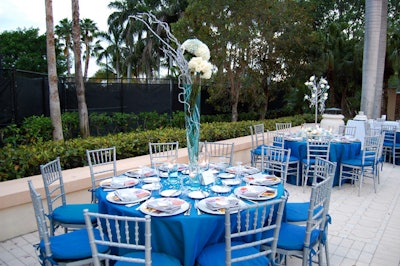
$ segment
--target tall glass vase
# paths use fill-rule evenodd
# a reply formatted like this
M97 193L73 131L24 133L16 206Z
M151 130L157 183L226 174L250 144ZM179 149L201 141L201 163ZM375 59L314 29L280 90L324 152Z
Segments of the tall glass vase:
M189 160L190 165L196 165L198 162L199 145L200 129L200 93L201 89L200 84L188 84L184 85L184 89L185 87L184 100L185 123L186 129L187 145Z

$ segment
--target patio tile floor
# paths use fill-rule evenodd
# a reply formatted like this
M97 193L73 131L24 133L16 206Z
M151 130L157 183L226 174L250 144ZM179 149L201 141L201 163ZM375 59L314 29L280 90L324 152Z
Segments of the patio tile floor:
M329 227L329 248L331 265L356 266L373 265L400 266L400 167L385 163L381 174L381 178L377 193L374 194L372 180L367 179L363 185L360 198L356 187L346 183L341 189L334 187L332 191L330 210L330 214L332 218L332 223ZM33 244L38 242L38 232L33 232L0 243L0 265L21 266L39 265ZM290 194L289 201L308 201L310 189L306 188L304 193L302 187L287 184L287 188ZM287 265L301 265L301 260L294 258L290 258Z

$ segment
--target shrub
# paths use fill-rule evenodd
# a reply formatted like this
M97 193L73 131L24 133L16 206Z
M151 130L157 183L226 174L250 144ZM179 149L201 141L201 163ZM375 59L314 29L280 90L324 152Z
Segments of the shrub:
M157 129L142 131L132 131L124 133L109 134L105 136L91 137L83 139L79 138L70 139L63 141L40 141L36 143L19 145L8 144L1 148L0 155L0 181L9 180L39 174L40 172L39 166L53 160L59 155L63 169L68 169L80 167L87 165L86 156L86 149L96 149L104 147L116 146L117 154L117 159L122 159L148 154L148 142L163 142L178 141L181 148L186 146L186 133L184 127L166 127L161 130ZM217 122L211 123L205 122L201 124L200 140L217 141L227 139L240 137L249 135L249 126L254 124L263 122L266 130L275 130L275 122L292 122L293 126L299 125L305 122L313 122L313 115L305 116L300 116L287 117L276 119L260 121L253 120L247 121L241 121L233 123L229 122ZM173 123L182 123L182 117L176 120L172 119ZM10 130L18 131L13 126ZM124 117L125 120L131 117ZM167 118L163 117L160 121Z

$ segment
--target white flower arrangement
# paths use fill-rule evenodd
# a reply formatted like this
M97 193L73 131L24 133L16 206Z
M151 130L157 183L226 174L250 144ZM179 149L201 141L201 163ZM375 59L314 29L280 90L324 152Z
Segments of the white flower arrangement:
M173 63L179 69L178 86L182 91L178 96L178 101L184 104L185 116L185 121L189 162L194 165L198 163L198 154L200 130L200 110L199 106L201 87L201 79L210 79L212 74L213 66L209 61L210 57L210 51L206 44L197 39L188 39L182 45L171 32L168 24L160 20L151 13L139 13L130 17L147 25L148 30L156 36L162 44L161 48L166 56L170 58ZM166 37L161 38L157 31L156 33L152 24L156 25L157 29L161 29ZM189 52L192 56L188 62L185 56L185 52Z
M321 77L319 80L314 75L310 77L309 81L305 82L304 84L309 88L311 92L310 96L306 94L304 98L304 100L308 100L310 103L310 107L316 106L314 107L318 109L319 109L321 113L324 111L325 107L325 102L328 98L328 94L327 92L330 87L328 84L327 80Z
M200 74L200 77L204 79L210 79L212 74L212 70L213 66L209 61L210 57L210 52L208 46L199 40L197 39L188 39L180 46L184 53L186 51L193 55L193 56L188 63L189 70L195 74Z
M309 106L311 107L309 108L315 107L315 122L317 125L318 109L322 114L325 108L325 102L328 98L328 94L327 91L328 91L330 87L328 84L327 80L322 77L318 80L314 75L310 77L309 81L305 82L304 84L310 89L311 95L307 95L307 93L304 97L304 100L306 100L310 102Z
M316 127L310 127L302 128L300 132L299 130L298 136L303 138L305 139L309 138L318 137L324 136L331 137L333 136L332 129L327 130L327 129L322 128L317 125Z

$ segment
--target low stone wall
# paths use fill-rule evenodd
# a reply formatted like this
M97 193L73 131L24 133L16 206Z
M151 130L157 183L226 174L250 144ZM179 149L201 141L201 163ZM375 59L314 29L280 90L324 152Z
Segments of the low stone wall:
M27 181L31 179L35 187L44 199L45 195L41 174L15 180L0 182L0 241L6 240L38 230L37 229L36 222L34 218L34 212L31 200ZM91 186L91 181L89 167L82 167L73 169L65 170L62 172L64 181L65 189L67 193L67 203L79 203L90 202L91 194L88 190ZM234 150L234 161L240 161L244 164L250 164L251 135L239 138L221 141L222 142L235 143ZM117 160L117 168L119 175L130 169L141 166L145 166L150 164L149 155ZM187 154L187 148L179 149L179 163L186 163L188 159ZM264 140L268 140L267 135ZM44 200L44 206L47 206Z

